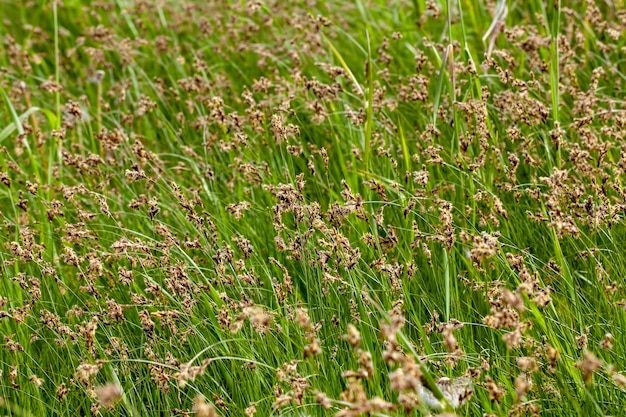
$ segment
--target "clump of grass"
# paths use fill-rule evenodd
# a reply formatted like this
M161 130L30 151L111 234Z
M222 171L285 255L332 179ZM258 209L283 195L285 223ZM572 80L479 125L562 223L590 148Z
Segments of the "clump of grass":
M0 109L0 261L0 410L9 415L196 415L200 416L331 415L433 415L620 415L626 386L626 362L620 350L624 342L626 253L623 247L626 167L624 89L625 14L612 2L537 3L427 1L401 2L165 2L38 2L0 5L0 88L3 100Z

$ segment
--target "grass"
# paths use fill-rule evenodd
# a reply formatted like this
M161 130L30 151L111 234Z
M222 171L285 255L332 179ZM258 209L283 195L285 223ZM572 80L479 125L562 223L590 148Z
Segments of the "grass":
M274 2L115 1L0 2L0 91L0 241L0 411L9 416L73 415L324 416L412 416L443 412L460 416L544 416L623 415L626 385L625 328L626 227L624 82L626 70L623 2L366 1Z

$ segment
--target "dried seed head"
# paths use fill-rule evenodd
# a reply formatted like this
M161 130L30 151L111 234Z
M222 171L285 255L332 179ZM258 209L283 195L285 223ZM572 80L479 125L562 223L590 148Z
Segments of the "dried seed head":
M100 84L103 80L105 75L105 71L101 70L97 70L94 74L87 79L87 83Z
M600 343L600 348L607 350L609 350L613 349L613 344L614 336L610 333L606 333L608 334L605 334L604 338Z
M348 327L348 332L343 337L353 348L357 348L359 345L361 341L361 336L358 330L353 324L349 324Z
M527 392L531 389L532 385L532 379L528 374L522 373L515 380L515 384L516 400L521 401L526 396Z
M585 351L583 354L583 359L577 363L577 366L581 371L586 384L590 386L593 381L593 375L596 371L602 367L603 363L600 359L596 357L593 353L589 351Z
M209 403L207 403L205 397L199 394L194 400L192 411L196 417L220 417L213 405Z
M487 390L491 401L499 402L502 397L503 397L505 393L504 389L499 386L490 378L492 377L487 377L487 380L485 384L485 387Z
M96 397L101 405L106 408L111 408L122 397L122 393L120 388L117 384L113 383L108 384L103 386L99 386L95 388Z
M86 385L89 385L91 380L98 372L101 366L97 364L80 364L77 369L74 376L80 382Z

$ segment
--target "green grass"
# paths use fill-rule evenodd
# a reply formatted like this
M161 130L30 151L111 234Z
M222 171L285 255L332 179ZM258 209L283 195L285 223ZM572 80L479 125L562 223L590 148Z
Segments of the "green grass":
M544 416L625 415L626 271L624 100L626 72L623 2L506 2L509 11L495 18L505 2L464 1L242 2L37 1L29 3L0 0L0 215L0 413L11 416L74 415L208 415L201 397L221 416L258 415L311 416L371 414L397 416L429 415L426 404L404 407L422 383L443 401L437 379L470 376L474 390L459 408L443 407L460 416ZM108 409L100 388L112 383L120 390ZM398 392L399 368L415 383ZM86 364L99 366L92 376L79 374ZM359 331L359 343L347 336L351 324ZM376 396L389 403L376 409Z

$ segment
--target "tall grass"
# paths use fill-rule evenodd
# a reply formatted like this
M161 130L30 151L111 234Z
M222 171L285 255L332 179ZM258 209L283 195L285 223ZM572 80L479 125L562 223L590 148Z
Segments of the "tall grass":
M455 414L461 416L522 416L623 415L626 384L624 348L626 254L624 221L626 152L624 145L625 15L619 2L323 1L316 2L72 1L0 2L0 87L3 97L0 109L0 261L0 411L15 416L70 415L326 416Z

